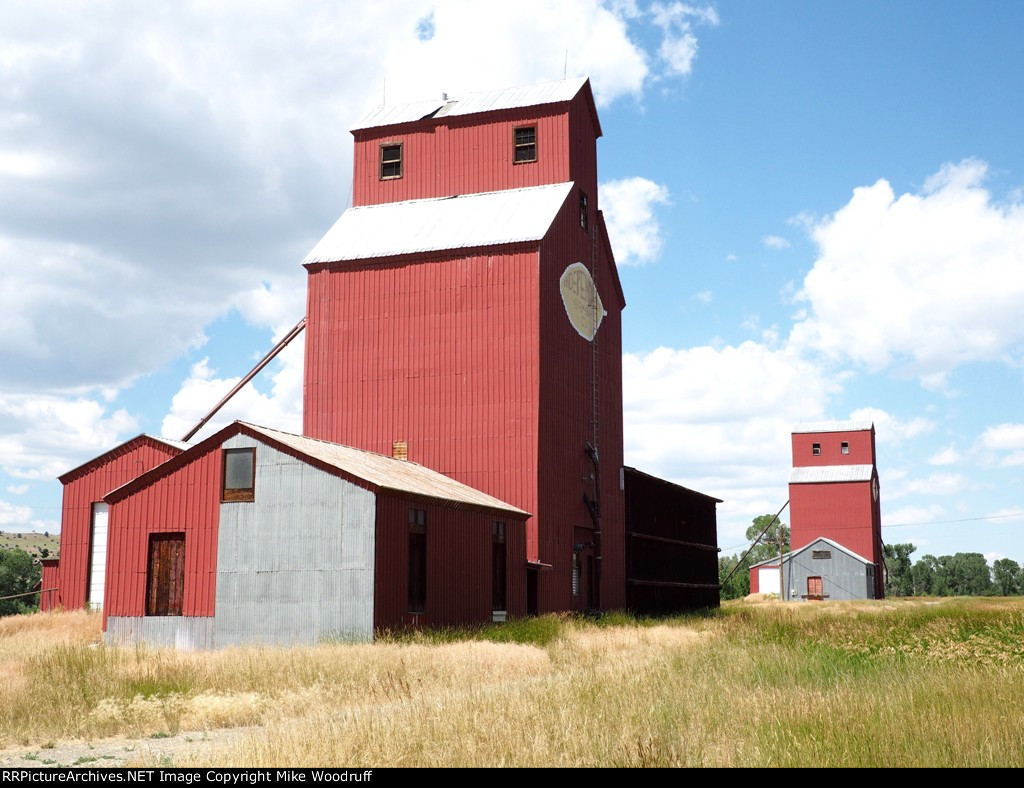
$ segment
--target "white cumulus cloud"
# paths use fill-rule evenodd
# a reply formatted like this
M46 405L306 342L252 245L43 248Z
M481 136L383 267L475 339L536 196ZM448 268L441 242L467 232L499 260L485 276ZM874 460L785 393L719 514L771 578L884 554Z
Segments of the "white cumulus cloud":
M699 49L698 40L693 28L700 25L717 26L720 21L716 10L710 6L696 6L680 2L656 3L650 9L655 24L662 29L662 41L658 51L659 58L665 64L667 73L686 76L690 74Z
M943 166L918 193L896 195L886 179L855 190L849 204L815 226L811 234L818 247L818 257L796 298L808 306L808 315L793 328L794 345L878 370L891 367L912 372L928 385L943 385L946 373L962 364L980 360L1004 360L1019 350L1024 331L1024 205L1020 201L998 202L984 185L987 164L973 159Z
M601 207L606 219L610 240L618 265L641 265L655 260L659 257L664 241L662 228L655 213L656 206L669 204L668 188L646 178L640 176L605 182L600 185L599 196Z
M775 235L767 235L762 238L762 243L768 248L776 250L782 250L790 248L791 245L789 241L783 237Z

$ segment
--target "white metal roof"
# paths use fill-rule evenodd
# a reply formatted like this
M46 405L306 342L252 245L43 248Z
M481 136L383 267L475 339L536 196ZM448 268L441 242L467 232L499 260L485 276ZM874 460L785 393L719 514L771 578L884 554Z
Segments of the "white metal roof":
M820 422L801 423L795 426L793 430L793 434L800 433L838 432L849 431L868 431L872 429L874 425L871 421L824 421Z
M305 264L367 259L446 249L465 248L542 240L573 186L572 182L566 183L442 198L435 198L357 207L346 210L334 225L303 260Z
M783 561L788 562L790 558L813 548L818 547L819 543L825 543L837 549L866 564L870 565L874 562L869 560L829 538L823 537L818 537L810 542L806 545L798 550L783 554ZM759 567L768 564L773 564L776 568L779 563L778 555L751 565L751 569Z
M469 114L572 101L587 81L587 77L578 77L559 81L487 91L469 93L458 99L443 99L402 104L378 106L369 112L353 127L352 131L398 124L420 120L432 115L436 117L460 116Z
M840 465L795 467L790 471L789 484L841 482L853 482L870 481L873 473L873 465L867 464L865 465Z
M396 459L372 452L240 422L251 431L263 435L273 441L286 446L381 488L443 500L495 509L528 516L527 512L416 463Z

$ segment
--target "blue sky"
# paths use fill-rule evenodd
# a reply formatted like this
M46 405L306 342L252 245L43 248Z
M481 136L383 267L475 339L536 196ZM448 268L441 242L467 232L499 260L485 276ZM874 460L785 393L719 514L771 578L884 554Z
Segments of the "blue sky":
M1020 407L1024 348L1024 60L1020 45L1024 6L1015 2L819 2L751 3L539 2L497 24L491 7L468 0L349 2L142 4L112 1L4 6L0 15L0 529L57 530L61 500L56 475L142 431L179 438L305 310L302 258L345 208L351 191L351 125L383 97L392 102L589 74L605 134L599 145L600 205L608 218L627 301L624 319L626 462L719 497L720 545L739 546L750 519L786 502L790 427L802 420L862 418L876 422L885 541L916 543L920 555L972 551L1024 561L1024 413ZM282 429L300 429L301 342L296 343L210 427L238 417Z

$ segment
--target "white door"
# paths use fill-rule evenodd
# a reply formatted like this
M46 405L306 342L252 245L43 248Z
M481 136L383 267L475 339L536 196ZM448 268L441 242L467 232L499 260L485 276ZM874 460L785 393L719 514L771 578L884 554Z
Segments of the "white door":
M97 610L102 608L105 584L106 557L107 552L108 514L108 505L104 503L94 503L92 508L89 585L87 591L87 601L90 607Z
M780 590L780 576L778 568L760 568L758 571L758 592L762 594L774 594L778 595Z

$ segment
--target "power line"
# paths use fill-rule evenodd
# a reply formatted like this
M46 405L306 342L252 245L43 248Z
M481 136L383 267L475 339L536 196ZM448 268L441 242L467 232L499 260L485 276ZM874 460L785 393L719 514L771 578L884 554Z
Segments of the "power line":
M910 523L882 524L883 528L914 526L929 525L948 524L1009 518L1024 518L1024 511L1017 513L958 519L939 521L926 521Z

